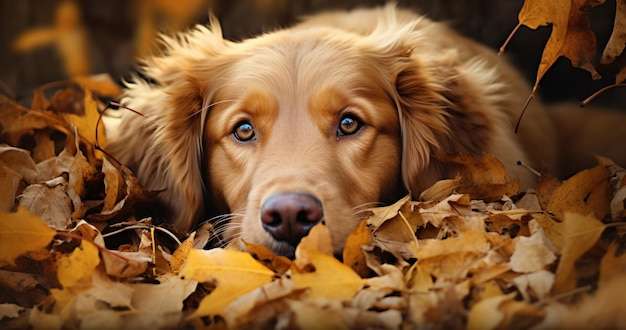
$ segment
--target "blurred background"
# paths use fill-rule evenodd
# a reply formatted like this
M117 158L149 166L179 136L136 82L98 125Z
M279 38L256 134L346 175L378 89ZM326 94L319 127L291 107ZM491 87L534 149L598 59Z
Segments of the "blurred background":
M302 16L325 10L375 6L385 4L384 0L201 0L45 0L0 0L0 90L25 104L31 97L33 89L43 84L64 79L71 76L107 73L116 81L120 82L134 71L136 58L147 55L157 47L155 39L159 32L169 34L186 29L194 24L207 22L210 11L221 21L226 39L239 40L292 24ZM400 7L409 7L435 20L444 21L461 33L497 50L518 22L517 15L524 0L398 0ZM582 100L602 87L613 83L612 76L594 82L588 72L572 68L568 59L561 58L542 80L539 94L547 101ZM551 31L549 26L534 31L522 26L504 53L525 75L530 82L534 82L536 70L545 44ZM600 54L612 31L615 12L615 0L607 0L606 3L591 10L592 26L597 35ZM626 93L623 88L616 88L600 96L594 103L626 109Z

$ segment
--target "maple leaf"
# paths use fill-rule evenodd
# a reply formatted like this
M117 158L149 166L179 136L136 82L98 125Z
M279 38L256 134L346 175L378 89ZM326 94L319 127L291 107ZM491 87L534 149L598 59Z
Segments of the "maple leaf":
M596 70L594 64L596 53L596 37L592 30L588 13L592 7L602 4L605 0L555 0L551 1L533 0L525 0L518 16L519 22L501 49L503 51L508 41L521 25L525 25L532 29L536 29L540 26L552 24L552 32L543 52L531 95L534 95L543 76L559 57L564 56L570 60L573 66L589 71L594 79L601 78Z

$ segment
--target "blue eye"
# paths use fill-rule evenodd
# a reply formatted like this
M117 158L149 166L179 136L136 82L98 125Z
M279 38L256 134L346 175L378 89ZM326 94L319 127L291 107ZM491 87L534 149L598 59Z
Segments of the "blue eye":
M249 121L246 120L239 122L235 127L232 133L234 137L238 140L243 142L250 141L255 139L255 133L253 125L252 125Z
M360 130L362 126L362 122L355 117L351 115L346 115L341 118L337 132L338 136L352 135L356 133Z

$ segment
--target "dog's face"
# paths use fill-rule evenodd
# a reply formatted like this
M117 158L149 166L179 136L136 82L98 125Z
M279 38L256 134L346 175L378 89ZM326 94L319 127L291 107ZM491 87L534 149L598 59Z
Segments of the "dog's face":
M235 59L221 78L223 83L206 102L212 104L205 127L208 179L213 199L233 214L227 227L226 236L231 238L239 235L246 241L267 246L279 254L293 254L295 246L314 224L324 221L332 234L335 251L341 251L347 236L358 224L359 210L398 198L402 190L400 170L401 138L397 107L389 94L385 91L377 63L364 54L356 54L350 45L319 40L310 35L295 36L291 35L251 48L248 56Z
M501 98L494 72L477 63L460 58L455 50L448 51L438 44L437 34L425 34L416 26L420 21L399 25L392 21L365 36L334 28L292 28L237 43L224 41L216 23L210 29L200 27L177 39L165 39L168 48L164 55L149 58L144 68L155 84L139 81L128 86L124 103L144 113L145 117L126 116L121 128L122 135L109 146L110 150L138 173L140 181L155 190L163 190L159 199L169 208L172 225L183 235L199 220L212 218L224 228L227 238L240 237L251 243L263 244L279 254L292 255L296 245L314 224L324 221L332 233L335 253L340 252L349 233L358 225L360 211L368 207L392 202L407 192L416 194L444 175L445 166L437 161L437 154L464 151L476 153L486 150L494 133L492 122L498 120Z

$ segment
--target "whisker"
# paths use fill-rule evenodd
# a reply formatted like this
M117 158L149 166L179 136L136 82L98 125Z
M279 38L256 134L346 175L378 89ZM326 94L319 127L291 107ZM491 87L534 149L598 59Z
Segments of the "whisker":
M203 107L202 108L186 117L186 119L189 119L199 114L204 111L209 109L214 106L219 104L231 102L235 102L237 100L221 100L223 101L219 101L215 102Z
M365 209L377 207L384 206L385 204L381 202L376 201L374 202L370 202L361 204L354 207L351 209L354 210L361 211Z

